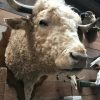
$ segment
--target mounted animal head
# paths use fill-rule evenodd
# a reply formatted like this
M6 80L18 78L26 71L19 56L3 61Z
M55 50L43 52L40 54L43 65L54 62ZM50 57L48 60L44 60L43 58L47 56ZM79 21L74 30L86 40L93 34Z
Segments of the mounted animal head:
M96 15L91 11L87 11L80 14L81 16L82 22L82 26L81 30L79 25L79 31L78 29L79 33L78 31L80 38L80 40L83 40L83 33L85 37L87 41L87 42L91 43L95 41L98 36L99 35L97 35L100 30L100 18L96 18ZM84 30L83 29L84 26L86 26Z
M37 0L37 1L34 6L28 6L20 3L15 0L7 0L10 5L11 6L18 11L31 14L29 18L8 19L6 19L7 24L14 30L18 32L18 30L24 30L26 33L26 34L30 36L31 33L31 35L30 39L33 38L34 42L30 44L35 48L35 52L32 52L40 56L39 58L37 57L36 59L41 62L48 64L54 63L59 69L65 69L71 66L75 66L79 67L85 64L87 56L85 47L84 46L80 41L77 32L78 27L81 23L81 19L79 15L71 9L74 8L70 6L66 4L65 4L64 0ZM19 33L19 37L21 32L21 31ZM14 41L13 39L10 41ZM16 35L16 32L15 33ZM21 42L20 43L21 45Z

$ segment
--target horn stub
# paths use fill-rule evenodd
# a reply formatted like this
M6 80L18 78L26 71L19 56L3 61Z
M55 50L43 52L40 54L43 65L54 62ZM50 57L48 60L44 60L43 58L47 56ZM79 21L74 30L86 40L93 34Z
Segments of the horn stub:
M15 0L7 0L8 4L16 10L16 11L26 13L32 14L32 11L34 6L25 5Z

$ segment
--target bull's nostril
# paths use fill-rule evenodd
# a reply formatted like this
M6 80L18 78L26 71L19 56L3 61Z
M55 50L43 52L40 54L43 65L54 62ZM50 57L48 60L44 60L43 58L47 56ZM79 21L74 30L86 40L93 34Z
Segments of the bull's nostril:
M70 55L73 60L78 60L76 61L83 60L85 61L87 59L87 55L83 55L71 52L70 51Z
M74 54L71 52L70 53L71 58L75 60L79 60L78 56Z

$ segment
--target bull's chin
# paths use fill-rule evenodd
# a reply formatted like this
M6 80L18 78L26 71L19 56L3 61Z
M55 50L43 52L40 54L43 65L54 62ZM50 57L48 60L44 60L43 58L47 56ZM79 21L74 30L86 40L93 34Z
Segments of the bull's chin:
M68 65L70 66L57 66L60 71L64 71L71 70L75 67L72 65Z
M81 70L85 68L86 68L86 64L72 64L74 65L65 66L61 67L60 65L59 70L61 71L65 71L74 70L78 70L76 71Z
M60 59L57 59L55 62L56 65L59 70L67 70L65 71L70 70L77 70L81 69L86 68L86 61L85 60L83 61L76 61L70 60L70 62L67 61L63 59L64 60Z

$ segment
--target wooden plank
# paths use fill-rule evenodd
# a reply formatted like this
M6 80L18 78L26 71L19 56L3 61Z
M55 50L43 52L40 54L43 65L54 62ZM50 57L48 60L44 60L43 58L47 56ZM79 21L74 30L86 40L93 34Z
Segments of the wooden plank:
M4 23L4 18L17 18L21 17L21 16L8 12L0 9L0 24L2 25L6 25L5 21Z
M91 70L87 69L84 69L77 75L80 79L89 81L90 80L94 80L95 81L96 80L96 76L98 71L97 70L93 70L89 69Z
M83 41L86 47L89 48L97 50L100 50L100 31L97 36L98 36L94 42L92 43L88 43L86 40L85 38L84 41Z
M1 69L0 67L0 100L4 100L5 87L7 76L7 69L2 67Z
M8 86L8 84L5 84L5 89L4 100L18 100L17 97L15 89L12 87ZM0 98L0 100L1 100L1 99Z
M0 65L0 67L0 82L2 83L6 83L7 75L7 69L2 67L2 69Z
M94 57L100 55L100 50L98 50L91 48L87 48L87 53L90 57Z
M100 95L86 95L88 96L83 96L83 100L100 100Z
M97 49L95 50L100 50L100 43L97 41L94 42L90 44L86 43L86 46L90 48Z
M98 36L96 40L96 41L100 42L100 32L98 32L98 35L96 36Z
M91 97L98 98L98 95L100 98L99 94L100 96L100 89L98 88L83 88L81 91L81 92L72 88L71 84L69 80L65 82L64 82L60 80L56 80L56 75L52 74L54 75L49 75L48 79L39 87L38 87L36 91L35 100L62 100L60 99L66 96L69 96L74 95L74 96L78 95L82 95L84 98L88 97L86 98L93 98ZM17 100L16 92L14 88L10 87L5 83L5 91L4 95L5 99L0 99L1 100ZM93 74L95 73L90 71L90 74L88 69L88 72L85 70L86 72L84 73L85 75L92 78L91 74ZM3 92L4 89L0 92L0 93ZM92 99L95 100L99 100L97 99ZM87 100L87 99L83 99L86 100ZM0 86L2 86L1 84ZM87 72L87 75L86 74Z
M4 100L4 96L2 95L0 95L0 100Z

